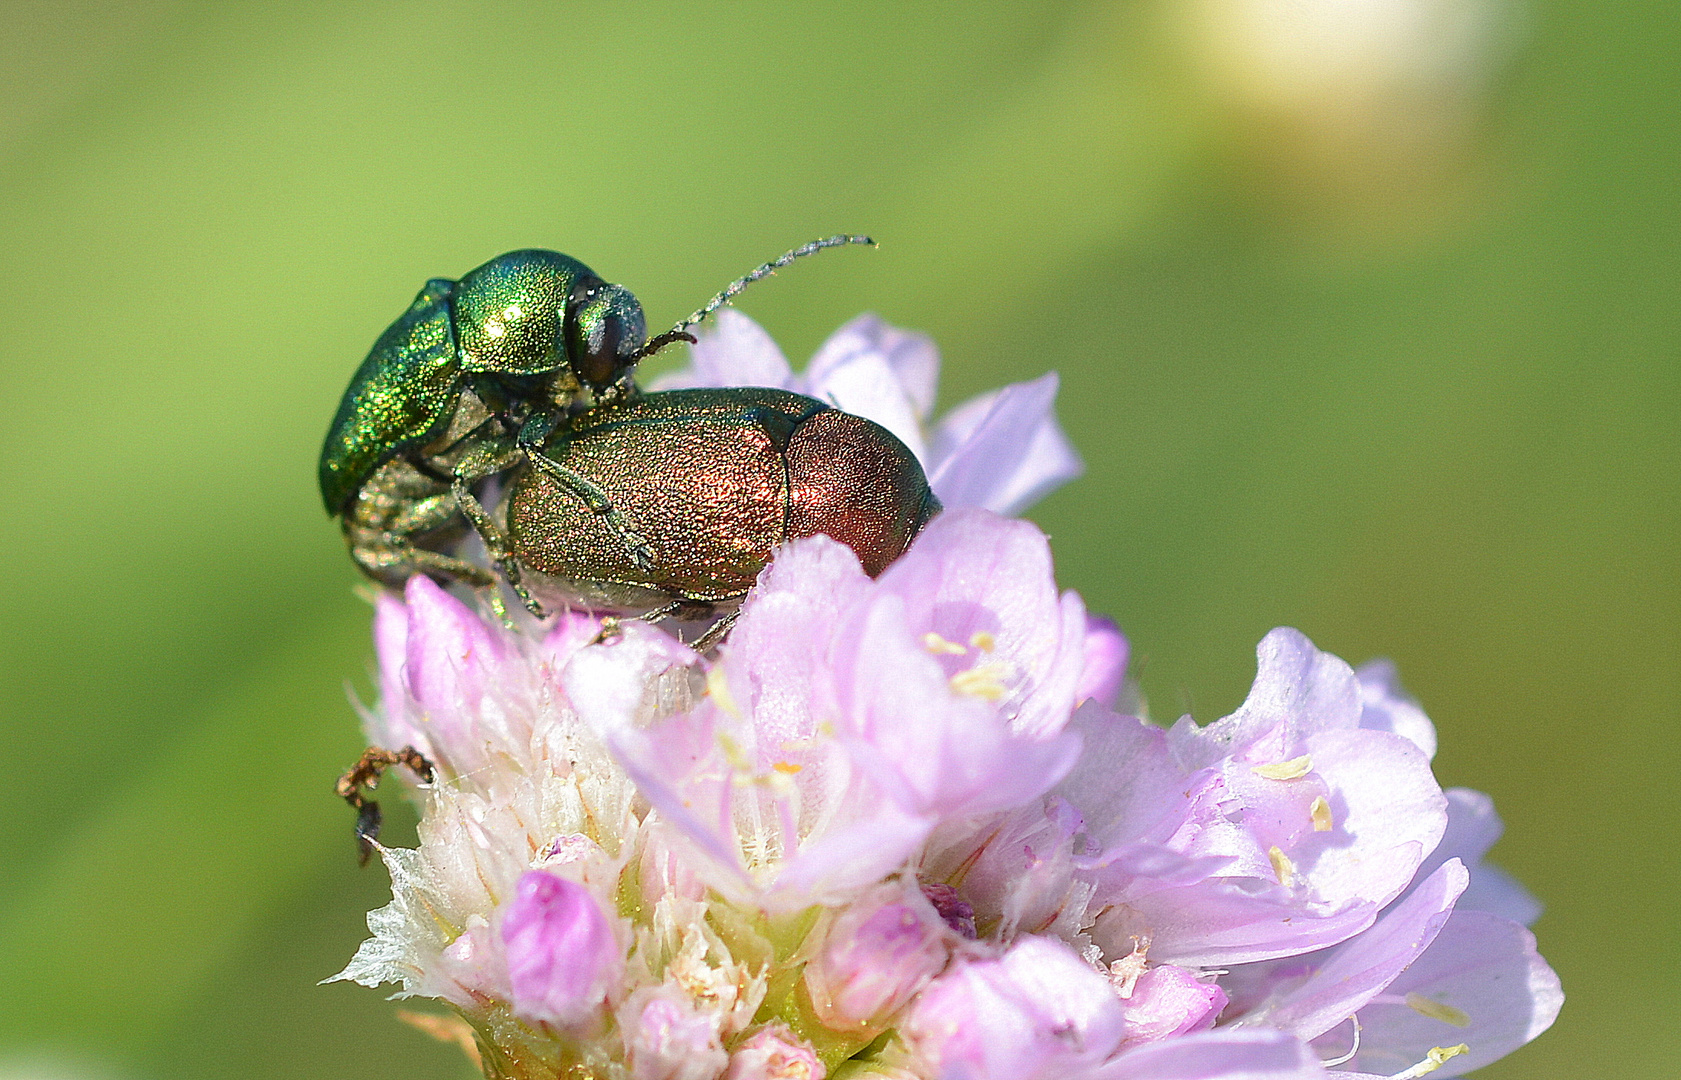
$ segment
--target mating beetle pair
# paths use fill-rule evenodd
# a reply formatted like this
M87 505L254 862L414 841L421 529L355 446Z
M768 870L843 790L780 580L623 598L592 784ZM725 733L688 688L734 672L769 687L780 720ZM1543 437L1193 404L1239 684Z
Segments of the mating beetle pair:
M478 586L495 584L492 573L450 552L471 527L527 608L540 615L544 601L615 615L708 614L739 602L780 541L824 533L850 545L872 575L894 560L939 507L913 454L887 430L798 394L750 388L640 393L631 378L636 362L676 339L751 283L807 253L868 238L837 236L805 245L739 279L674 329L648 341L639 301L564 254L529 249L500 256L456 281L433 279L375 345L343 397L320 458L321 489L328 512L341 518L354 560L369 576L395 586L417 571ZM503 499L493 514L479 499L499 479Z

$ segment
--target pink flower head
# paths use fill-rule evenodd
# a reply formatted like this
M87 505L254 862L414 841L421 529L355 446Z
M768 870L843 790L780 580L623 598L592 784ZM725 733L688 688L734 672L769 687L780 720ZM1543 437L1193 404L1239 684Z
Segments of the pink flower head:
M1208 725L1151 723L1127 674L1128 639L1055 583L1048 540L1032 523L1004 518L1079 469L1053 417L1054 375L981 396L930 425L939 360L928 340L865 316L836 332L799 377L755 323L726 310L674 382L796 389L879 421L919 455L946 507L903 556L872 580L849 547L820 535L785 544L745 600L729 638L705 656L652 623L628 619L611 629L576 611L514 625L419 576L375 610L381 702L364 717L376 743L415 746L433 763L415 850L380 848L392 878L393 902L368 916L372 935L339 977L449 1001L494 1052L535 1080L585 1073L649 1080L1074 1080L1311 1080L1460 1074L1522 1046L1553 1022L1563 994L1526 928L1540 908L1518 883L1484 861L1502 826L1486 795L1439 788L1430 768L1437 732L1383 662L1355 670L1288 628L1261 641L1254 687L1237 711Z

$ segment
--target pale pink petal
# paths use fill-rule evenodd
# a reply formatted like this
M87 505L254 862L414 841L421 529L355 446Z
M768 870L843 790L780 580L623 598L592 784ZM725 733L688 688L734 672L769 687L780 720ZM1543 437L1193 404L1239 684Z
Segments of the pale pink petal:
M1485 911L1524 925L1531 925L1542 913L1541 904L1509 874L1482 860L1504 829L1489 795L1465 788L1453 788L1444 792L1448 802L1448 825L1441 842L1419 870L1421 878L1450 858L1460 858L1471 871L1470 883L1456 909Z
M1084 465L1055 420L1054 403L1059 380L1053 372L1030 382L1016 383L958 406L939 421L930 451L929 472L931 487L946 507L979 506L1004 515L1015 515L1055 488L1083 473Z
M1087 614L1082 673L1076 696L1077 701L1092 699L1106 707L1114 707L1119 697L1126 673L1130 643L1114 622L1106 617Z
M409 621L406 645L405 673L409 691L422 708L437 714L476 708L492 680L494 671L506 657L507 647L496 630L486 625L478 615L423 574L410 577L405 592Z
M1437 939L1469 877L1461 864L1454 860L1433 873L1411 896L1390 908L1372 927L1318 958L1313 972L1303 983L1285 990L1241 1020L1246 1026L1265 1025L1311 1041L1341 1024L1387 987Z
M953 692L943 670L911 631L903 602L897 596L881 595L849 619L836 644L834 657L837 701L849 750L872 781L907 811L946 816L979 813L1011 806L1043 793L1061 779L1078 753L1078 737L1064 733L1048 739L1017 735L985 698Z
M745 314L727 307L717 312L713 329L699 333L697 343L690 348L691 366L653 381L649 389L658 390L698 387L754 386L791 389L794 379L790 366L780 349L766 331Z
M1075 713L1072 726L1083 738L1082 757L1056 791L1081 810L1094 859L1117 847L1141 843L1163 845L1181 835L1188 822L1208 823L1223 816L1221 808L1210 801L1209 777L1192 784L1175 763L1167 747L1165 731L1136 718L1116 715L1097 703L1087 703Z
M1552 1025L1564 1000L1557 976L1536 951L1533 934L1517 924L1483 912L1456 910L1424 955L1392 982L1383 995L1360 1010L1363 1032L1360 1051L1350 1066L1385 1076L1416 1065L1434 1047L1467 1044L1469 1052L1448 1060L1433 1076L1451 1077L1477 1069L1524 1045Z
M798 846L796 854L782 860L771 877L753 893L757 902L770 911L791 912L806 909L815 904L837 904L891 874L905 868L925 840L933 824L928 816L907 812L878 796L856 811Z
M1153 891L1146 895L1114 894L1114 899L1134 911L1134 925L1117 927L1114 937L1121 937L1120 929L1152 937L1151 959L1190 967L1221 966L1291 955L1337 944L1366 928L1374 921L1380 906L1371 902L1357 901L1312 912L1288 888L1256 878L1215 876L1185 887Z
M600 635L602 623L600 618L581 611L565 610L556 615L542 638L541 649L552 671L557 672L565 666L577 652L594 642Z
M825 1026L838 1030L880 1028L930 980L946 967L951 951L951 931L917 886L896 879L855 898L850 906L837 912L822 929L819 941L802 976L815 1013Z
M752 716L763 741L774 744L813 737L818 715L827 705L825 671L829 642L843 613L867 596L872 585L851 548L820 534L783 545L742 606L740 618L720 652L720 662L727 675L727 686L739 707Z
M1189 970L1171 965L1162 965L1147 970L1135 981L1130 996L1123 1001L1127 1028L1123 1048L1154 1041L1182 1036L1192 1032L1211 1028L1227 1002L1227 996L1213 978L1204 978Z
M407 745L423 746L425 740L409 720L408 691L405 674L409 617L406 605L393 594L381 589L376 600L374 630L380 698L379 708L370 716L370 723L376 726L369 733L375 744L394 748Z
M903 598L903 611L917 651L933 657L948 678L976 669L994 671L1005 695L996 703L1017 733L1050 736L1068 723L1085 660L1085 612L1075 593L1057 594L1047 538L1033 525L972 508L948 510L929 524L910 550L878 579L881 592Z
M1351 668L1338 657L1319 651L1302 633L1289 627L1272 630L1257 647L1257 676L1248 697L1236 712L1201 729L1185 717L1170 729L1169 742L1185 769L1201 768L1242 750L1264 737L1274 736L1279 755L1296 756L1301 740L1316 731L1358 727L1362 713L1360 687Z
M1221 1030L1191 1034L1170 1040L1144 1044L1127 1051L1089 1076L1091 1080L1322 1080L1327 1075L1317 1056L1301 1041L1281 1033L1267 1031Z
M844 367L862 356L880 357L885 362L894 382L911 403L917 419L927 419L934 406L940 363L937 349L928 335L893 327L872 314L864 314L845 324L827 339L812 359L805 373L808 392L820 397L819 389L825 386L831 372Z
M1124 1010L1108 982L1062 943L1034 936L1020 939L1001 959L960 963L924 990L900 1031L917 1056L928 1063L931 1075L969 1080L1056 1080L1079 1075L1103 1062L1119 1044L1125 1029Z
M1327 832L1305 830L1285 849L1301 881L1318 899L1332 903L1366 899L1384 906L1399 895L1416 876L1425 854L1436 849L1447 823L1447 804L1422 751L1408 739L1387 732L1335 730L1313 735L1301 744L1317 775L1330 788L1329 807L1333 827ZM1256 782L1284 786L1291 782L1265 781L1255 776Z
M1363 665L1355 672L1359 681L1362 704L1361 726L1368 729L1391 731L1404 736L1416 743L1428 757L1435 757L1437 738L1434 726L1417 702L1402 690L1395 665L1389 660L1375 660Z
M662 985L638 989L619 1011L631 1080L713 1080L728 1066L728 1056L719 1037L719 1018L714 1014L697 1010L691 997L674 986Z

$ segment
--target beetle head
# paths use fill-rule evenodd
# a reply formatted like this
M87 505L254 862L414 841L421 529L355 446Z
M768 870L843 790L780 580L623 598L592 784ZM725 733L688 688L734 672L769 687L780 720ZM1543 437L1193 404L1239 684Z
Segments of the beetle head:
M640 358L638 354L646 339L646 324L642 307L634 295L621 286L585 276L575 285L566 312L566 350L572 361L574 372L582 382L599 391L621 380Z

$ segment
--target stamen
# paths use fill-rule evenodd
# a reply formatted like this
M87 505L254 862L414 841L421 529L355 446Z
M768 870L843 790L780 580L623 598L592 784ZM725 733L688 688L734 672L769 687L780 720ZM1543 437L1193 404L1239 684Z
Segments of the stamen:
M1353 1036L1351 1048L1346 1054L1336 1058L1322 1061L1322 1065L1326 1068L1335 1068L1353 1059L1358 1053L1360 1046L1362 1030L1357 1014L1347 1017L1353 1026Z
M1314 832L1327 832L1333 830L1333 823L1332 812L1328 802L1323 796L1316 797L1309 810Z
M1450 1059L1469 1052L1468 1044L1462 1043L1452 1047L1436 1047L1430 1050L1424 1059L1414 1066L1400 1073L1393 1074L1386 1080L1414 1080L1438 1069Z
M743 715L729 690L727 678L721 665L716 665L709 670L706 677L707 694L714 700L721 709L737 720L742 719Z
M1001 681L1003 670L1001 665L987 664L956 673L950 678L949 683L953 691L960 694L979 697L988 701L996 702L1007 696L1008 690Z
M724 759L731 769L739 773L751 774L752 763L738 741L726 732L718 732L716 736L717 743Z
M996 647L996 639L992 633L984 631L979 631L970 636L970 645L984 653L993 651Z
M1464 1028L1470 1025L1470 1017L1462 1010L1431 999L1415 992L1405 995L1405 1003L1416 1012L1459 1028Z
M779 773L787 775L795 775L803 771L803 766L797 763L783 761L779 761L772 766L773 770Z
M1276 763L1251 767L1254 773L1264 778L1283 781L1301 778L1313 770L1311 755L1304 755L1297 758Z
M1277 846L1273 846L1269 849L1268 856L1280 884L1288 887L1293 883L1294 871L1293 863L1283 851Z
M1134 946L1131 953L1112 962L1109 967L1110 980L1117 995L1124 1000L1130 999L1134 991L1137 979L1146 971L1147 954L1153 938L1148 934L1130 936Z
M923 637L923 644L928 651L935 655L964 655L967 651L963 645L948 640L934 632L928 632Z

